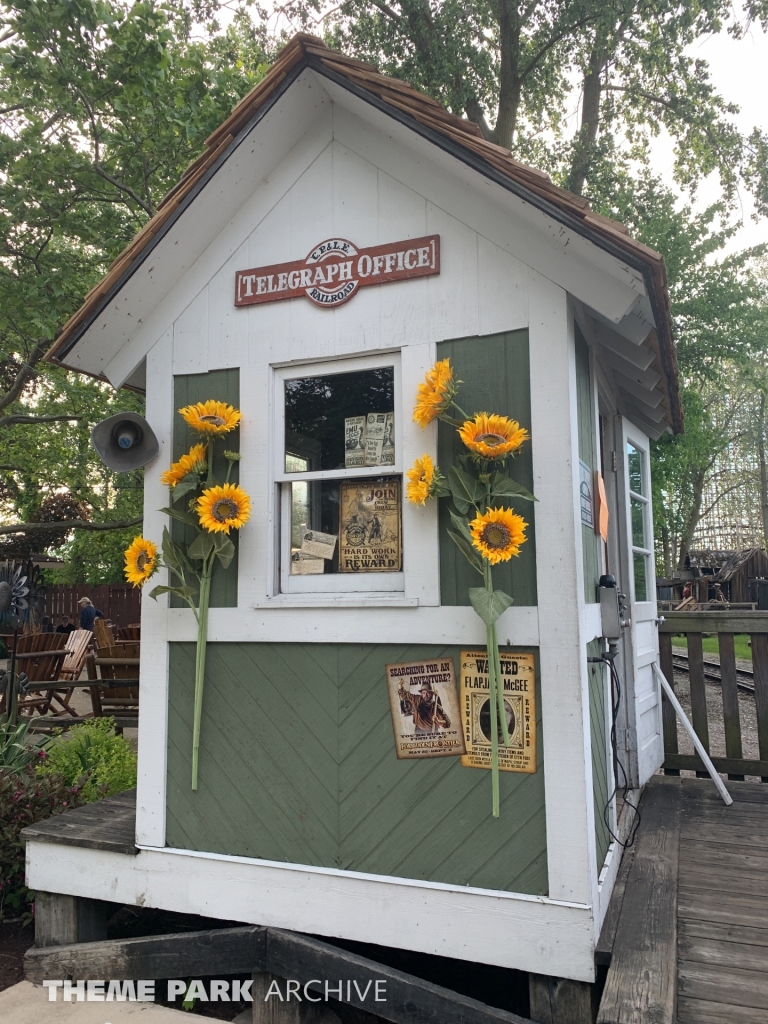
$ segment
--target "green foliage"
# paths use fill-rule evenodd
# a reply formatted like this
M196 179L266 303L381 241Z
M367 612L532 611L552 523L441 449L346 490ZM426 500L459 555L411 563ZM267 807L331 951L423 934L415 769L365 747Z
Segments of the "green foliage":
M28 731L32 720L25 718L15 723L7 721L0 722L0 771L20 771L32 762L38 762L45 757L45 748L48 744L48 738L39 739L35 745L28 742Z
M25 886L25 844L19 835L22 829L72 807L76 807L86 802L80 787L69 783L59 776L51 775L40 777L31 763L19 771L0 770L0 922L18 920L27 923L32 917L30 905L35 895Z
M136 755L126 740L114 732L114 718L97 718L72 727L67 734L61 735L50 747L45 758L37 768L37 774L41 777L61 777L69 786L88 775L82 786L83 801L88 802L132 788L136 785Z
M94 522L123 522L142 514L142 472L113 475L100 463L89 442L93 424L119 410L143 411L141 398L40 362L56 333L171 188L233 106L264 74L271 52L264 29L256 29L241 11L224 32L211 24L199 39L194 19L215 13L218 3L105 0L50 0L42 5L32 0L0 1L0 421L0 521L32 521L44 495L67 490L88 509ZM119 582L122 578L122 553L131 534L80 532L63 538L54 550L67 560L58 582ZM38 549L32 532L20 542L27 552ZM7 554L14 546L0 540Z

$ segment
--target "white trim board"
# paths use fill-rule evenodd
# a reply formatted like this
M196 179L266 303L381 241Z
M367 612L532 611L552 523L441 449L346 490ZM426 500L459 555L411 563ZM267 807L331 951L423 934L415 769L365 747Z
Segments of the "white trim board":
M555 901L540 897L239 858L169 849L144 849L136 856L33 841L27 843L27 883L31 888L132 905L147 906L382 945L590 982L594 980L594 926L591 906Z

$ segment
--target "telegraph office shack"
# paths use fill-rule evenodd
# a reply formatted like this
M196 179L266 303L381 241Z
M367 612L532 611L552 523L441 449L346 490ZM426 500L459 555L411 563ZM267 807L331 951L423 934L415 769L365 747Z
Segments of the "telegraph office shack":
M159 476L195 442L178 409L212 399L240 409L238 481L252 502L230 566L214 570L196 791L190 787L196 628L193 612L174 598L143 596L136 855L29 841L29 884L36 889L271 926L588 982L595 978L594 949L620 860L611 775L609 676L596 658L603 649L598 580L611 572L626 598L617 664L622 684L618 751L633 788L641 787L663 762L660 696L651 666L658 657L648 440L683 429L663 261L624 230L482 137L476 125L449 114L435 101L306 35L288 43L264 80L245 97L58 338L49 357L65 367L146 392L146 418L159 442L159 455L146 466L143 536L160 542L170 498ZM461 408L512 417L530 434L514 461L514 474L538 499L514 508L529 524L519 556L494 568L495 584L515 599L496 624L502 655L529 656L535 757L525 770L500 771L500 817L491 816L491 771L463 764L460 756L398 758L385 667L421 662L452 666L458 685L462 655L486 647L486 628L468 603L473 571L451 539L447 498L416 505L405 500L408 469L427 452L441 466L453 458L457 430L442 421L423 428L412 418L417 389L434 363L447 359L461 382ZM374 490L384 502L376 531L390 554L371 564L342 565L358 529L372 528L359 509ZM372 418L378 454L349 464L344 447ZM331 553L305 551L308 533L331 545Z

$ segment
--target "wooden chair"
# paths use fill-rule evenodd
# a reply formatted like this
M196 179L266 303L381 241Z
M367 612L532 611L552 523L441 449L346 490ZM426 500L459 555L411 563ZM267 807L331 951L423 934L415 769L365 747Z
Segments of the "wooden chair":
M140 642L140 632L141 630L140 623L132 624L117 629L117 640L121 642Z
M50 682L58 679L63 664L69 652L62 634L50 633L34 633L18 636L16 644L16 669L18 674L25 673L29 681L29 690L34 691L34 682ZM20 715L49 714L54 699L61 706L61 710L54 711L55 715L68 714L76 717L76 713L69 705L70 691L46 690L38 695L19 696L18 711ZM0 698L0 713L4 713L7 705L7 692Z
M94 629L93 633L95 638L97 648L108 647L113 645L114 641L114 637L111 629L104 619L100 618L96 618L94 622Z
M68 635L66 645L68 653L64 661L58 678L67 681L76 681L80 678L93 635L89 630L76 630Z
M96 654L87 656L86 665L89 680L94 680L94 684L90 689L94 717L101 717L113 715L122 719L135 719L138 725L139 685L138 687L140 644L125 642L97 649ZM99 681L108 681L121 679L130 680L135 685L117 686L107 686L99 685Z

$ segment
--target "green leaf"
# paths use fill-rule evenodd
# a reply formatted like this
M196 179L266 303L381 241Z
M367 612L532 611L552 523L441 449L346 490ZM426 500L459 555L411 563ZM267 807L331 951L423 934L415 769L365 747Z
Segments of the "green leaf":
M533 494L520 484L503 474L498 473L493 476L491 483L491 494L495 497L502 497L519 498L528 501L538 501Z
M193 491L198 487L199 479L196 473L191 472L181 479L177 484L173 490L173 494L172 501L175 503L190 492Z
M485 488L478 480L465 470L452 466L448 472L448 482L454 502L459 511L465 513L485 496Z
M487 626L492 626L506 609L513 603L513 599L502 591L489 592L485 587L480 588L470 588L468 593L472 606L478 615Z
M452 530L447 530L448 534L461 552L466 558L472 567L476 571L482 576L483 570L476 554L470 543L462 536L453 532Z
M211 553L214 549L214 542L210 533L201 531L188 547L187 552L188 557L194 560L205 560Z
M465 519L460 516L458 516L450 509L448 510L454 525L461 535L471 544L472 542L472 536L469 525Z
M189 600L197 593L197 589L188 585L179 587L165 586L161 585L155 587L150 593L150 597L156 600L161 595L165 593L172 593L184 600Z
M167 507L158 510L171 517L185 523L199 528L199 520L197 516L190 512L187 512Z
M223 568L227 568L230 564L235 554L235 545L226 533L213 533L213 542L217 557Z

